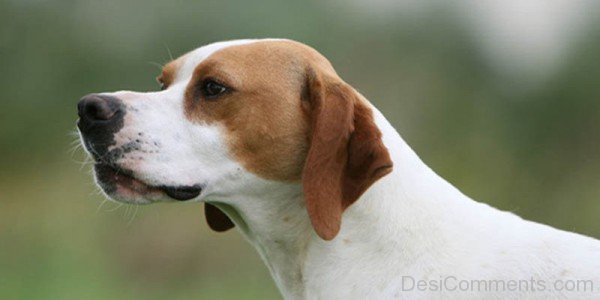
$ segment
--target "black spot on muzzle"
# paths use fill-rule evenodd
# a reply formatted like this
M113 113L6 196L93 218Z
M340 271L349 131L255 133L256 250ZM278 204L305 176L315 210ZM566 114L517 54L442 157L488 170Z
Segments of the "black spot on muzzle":
M79 120L77 125L82 135L85 147L92 155L96 161L103 161L110 164L120 157L121 153L108 153L108 146L115 145L114 134L120 130L124 124L124 117L126 113L125 106L121 100L115 97L104 95L94 94L90 94L83 97L78 104L78 110Z

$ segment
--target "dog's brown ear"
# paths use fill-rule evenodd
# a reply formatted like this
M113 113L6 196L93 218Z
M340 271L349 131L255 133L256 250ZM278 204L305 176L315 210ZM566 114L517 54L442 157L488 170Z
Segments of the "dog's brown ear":
M311 128L310 145L302 175L303 190L308 213L316 233L325 240L332 240L340 230L343 211L354 202L378 179L391 172L393 165L388 152L381 139L381 133L374 122L371 109L361 101L355 90L338 78L330 79L309 70L303 92L303 100L310 119Z
M205 217L208 224L211 229L215 231L220 232L226 231L234 227L234 224L225 213L223 213L220 209L213 205L206 202L204 207L205 213Z

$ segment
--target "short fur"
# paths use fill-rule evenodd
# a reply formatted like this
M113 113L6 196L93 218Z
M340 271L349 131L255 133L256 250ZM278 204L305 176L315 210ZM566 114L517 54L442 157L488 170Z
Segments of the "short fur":
M108 196L119 201L140 204L172 200L163 187L201 187L201 192L188 201L206 202L206 217L211 228L221 232L234 226L256 248L286 299L384 299L393 298L474 299L561 298L594 299L600 296L600 242L595 239L528 221L470 199L426 166L379 111L365 98L341 79L327 60L312 48L294 41L269 39L220 42L198 48L167 65L160 79L167 88L162 91L143 93L127 91L98 94L105 99L119 98L126 112L118 129L110 132L110 145L105 151L121 155L108 157L111 168L97 166L97 180ZM449 277L458 281L507 283L511 281L543 282L545 288L480 289L452 290L439 284ZM206 99L197 89L208 79L218 80L230 89L215 99ZM559 290L556 282L592 282L591 290ZM105 134L91 136L89 132L81 136L90 145ZM407 286L407 278L419 285Z

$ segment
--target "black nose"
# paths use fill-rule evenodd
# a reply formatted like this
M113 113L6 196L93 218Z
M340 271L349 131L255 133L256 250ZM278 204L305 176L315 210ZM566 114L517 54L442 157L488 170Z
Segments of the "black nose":
M78 114L82 122L90 123L108 121L118 116L117 112L121 109L122 103L120 100L114 97L110 96L94 94L90 94L83 97L78 104Z
M122 128L124 123L125 107L122 101L118 98L106 95L96 94L90 94L82 98L78 104L78 110L79 120L77 125L81 133L86 147L96 158L105 157L109 147L114 144L114 134Z

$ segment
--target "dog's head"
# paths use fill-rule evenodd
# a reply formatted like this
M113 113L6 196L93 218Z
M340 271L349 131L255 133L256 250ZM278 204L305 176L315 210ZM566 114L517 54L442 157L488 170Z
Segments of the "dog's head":
M355 201L375 181L391 171L392 163L379 131L373 120L370 104L351 87L340 79L328 61L312 48L296 42L284 40L244 40L211 44L197 49L167 64L158 79L162 87L161 91L143 93L126 91L86 95L78 104L79 118L78 126L85 147L95 161L96 182L108 196L118 201L141 204L164 200L184 200L209 201L218 195L220 200L229 195L240 195L253 186L253 180L266 180L273 183L302 185L306 207L316 232L324 239L332 239L339 230L343 210ZM215 230L225 230L233 226L230 220L216 208L207 204L206 210L208 223Z

